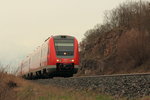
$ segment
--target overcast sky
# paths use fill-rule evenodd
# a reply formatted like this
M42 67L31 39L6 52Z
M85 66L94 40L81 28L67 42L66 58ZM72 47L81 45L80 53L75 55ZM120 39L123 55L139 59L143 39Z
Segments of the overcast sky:
M92 28L97 24L102 23L104 11L113 9L126 0L0 0L0 62L5 64L10 63L15 63L22 59L28 54L32 52L36 47L41 45L44 41L47 38L52 35L65 34L72 35L76 37L79 41L80 42L84 36L84 33L88 30Z

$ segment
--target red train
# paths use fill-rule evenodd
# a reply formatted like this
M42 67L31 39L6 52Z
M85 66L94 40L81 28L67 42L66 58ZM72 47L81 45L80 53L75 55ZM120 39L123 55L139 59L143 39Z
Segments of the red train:
M78 42L76 38L72 36L60 35L56 36L52 36L47 39L43 44L43 45L38 48L32 54L28 56L23 60L19 66L18 74L26 78L45 77L61 76L65 77L69 77L73 76L73 74L77 73L79 65L79 57L78 46Z

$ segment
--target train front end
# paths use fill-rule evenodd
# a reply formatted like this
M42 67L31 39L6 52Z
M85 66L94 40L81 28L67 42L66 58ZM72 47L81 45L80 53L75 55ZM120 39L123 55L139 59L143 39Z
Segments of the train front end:
M53 38L54 42L54 46L56 54L56 70L60 72L69 72L73 74L77 73L79 64L79 56L78 47L78 43L76 39L77 38L75 38L71 36L54 36Z

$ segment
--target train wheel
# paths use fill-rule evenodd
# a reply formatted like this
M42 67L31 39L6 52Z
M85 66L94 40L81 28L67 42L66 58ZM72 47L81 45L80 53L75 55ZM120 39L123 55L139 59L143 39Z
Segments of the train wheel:
M47 69L43 69L43 71L42 78L46 79L49 78L49 75L47 71L45 70Z

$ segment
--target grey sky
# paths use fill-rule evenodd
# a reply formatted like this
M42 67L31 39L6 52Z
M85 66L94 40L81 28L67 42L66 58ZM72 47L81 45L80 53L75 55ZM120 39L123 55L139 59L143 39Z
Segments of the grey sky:
M41 45L44 41L47 38L52 35L65 34L76 36L79 41L84 37L84 33L89 29L94 27L97 23L102 23L103 18L103 14L105 10L110 10L115 7L119 5L119 3L126 1L127 0L0 0L0 60L2 63L6 63L15 62L15 63L20 60L28 54L32 52L36 47Z

